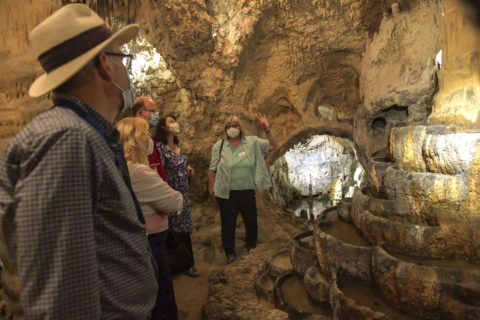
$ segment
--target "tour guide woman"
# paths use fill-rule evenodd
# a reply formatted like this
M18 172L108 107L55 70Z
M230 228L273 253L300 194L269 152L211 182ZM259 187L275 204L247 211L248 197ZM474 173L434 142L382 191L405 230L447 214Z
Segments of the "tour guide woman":
M246 241L247 251L256 247L257 239L257 214L255 192L255 188L262 191L270 187L271 182L263 154L267 154L278 146L266 117L258 112L257 119L265 131L268 140L261 139L256 136L245 136L239 118L235 116L228 119L225 124L225 131L227 138L217 141L212 148L211 163L208 171L209 179L209 191L212 202L220 206L222 242L229 264L236 259L235 246L235 229L238 210L240 211L245 224Z

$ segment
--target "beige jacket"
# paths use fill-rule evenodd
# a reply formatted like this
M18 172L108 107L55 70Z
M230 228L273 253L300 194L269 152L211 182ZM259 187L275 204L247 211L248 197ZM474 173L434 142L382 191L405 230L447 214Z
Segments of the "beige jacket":
M147 165L138 163L128 163L128 168L130 176L132 187L139 202L146 221L145 227L148 234L153 234L162 232L168 229L168 215L177 214L182 211L183 202L183 198L180 192L174 190L159 176L157 172L152 169Z

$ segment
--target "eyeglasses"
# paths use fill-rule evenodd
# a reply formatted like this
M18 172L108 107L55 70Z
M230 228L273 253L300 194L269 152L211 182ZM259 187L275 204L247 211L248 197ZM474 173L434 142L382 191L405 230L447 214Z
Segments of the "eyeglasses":
M117 56L121 56L123 65L125 66L127 70L130 70L131 66L132 58L133 60L133 55L129 54L120 53L108 52L103 52L107 55Z
M158 114L159 113L155 110L150 110L143 108L141 110L152 113Z

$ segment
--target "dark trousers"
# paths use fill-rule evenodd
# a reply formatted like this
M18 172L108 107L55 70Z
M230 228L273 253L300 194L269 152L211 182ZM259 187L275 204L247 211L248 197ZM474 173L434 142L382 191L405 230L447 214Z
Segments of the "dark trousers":
M156 263L158 268L157 278L158 286L158 292L155 306L152 312L151 320L158 320L162 319L169 320L177 320L178 316L172 280L168 263L167 244L168 230L163 232L148 235L148 240Z
M192 256L193 262L194 260L193 249L192 245L191 236L188 232L177 232L177 235L185 246L189 251Z
M257 223L257 214L255 190L241 190L237 191L230 191L229 199L216 198L220 208L221 223L222 242L226 255L235 255L235 230L238 211L240 211L245 225L246 245L248 250L256 247L258 230Z

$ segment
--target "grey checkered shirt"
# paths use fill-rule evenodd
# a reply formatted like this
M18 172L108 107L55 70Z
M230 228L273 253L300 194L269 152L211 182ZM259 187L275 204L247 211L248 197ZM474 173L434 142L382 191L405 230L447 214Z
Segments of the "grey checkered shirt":
M72 96L62 95L85 110L105 133L111 147L96 129L70 109L57 106L37 116L9 143L0 159L0 205L1 235L11 260L16 266L20 282L20 299L26 319L60 319L64 320L83 319L146 319L154 305L157 291L154 267L144 228L137 215L133 199L125 183L128 173L118 132L112 124L82 101Z

